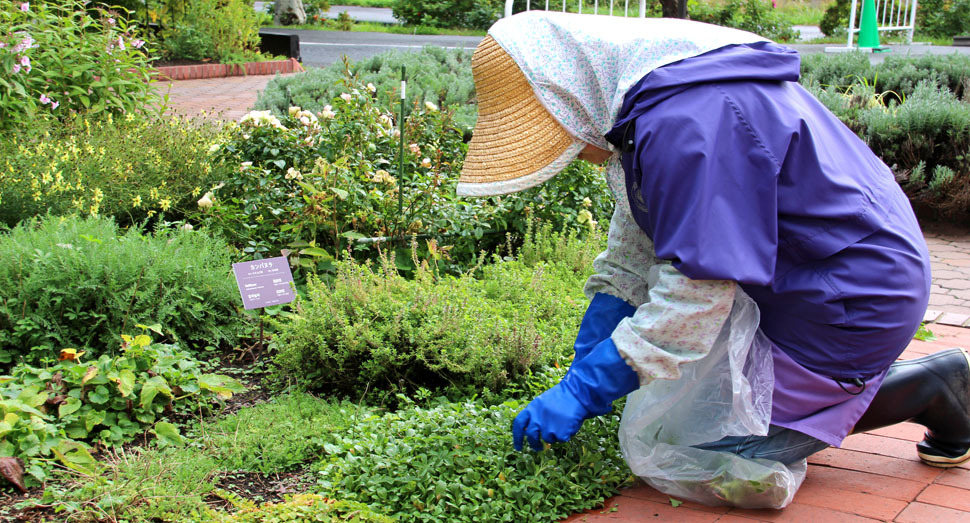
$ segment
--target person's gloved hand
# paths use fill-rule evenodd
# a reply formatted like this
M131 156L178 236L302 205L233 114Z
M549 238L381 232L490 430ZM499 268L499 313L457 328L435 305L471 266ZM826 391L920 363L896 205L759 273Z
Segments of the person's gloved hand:
M541 394L528 404L516 417L513 423L514 450L521 451L523 435L533 450L540 452L543 448L542 442L567 442L579 429L583 421L591 416L568 390L560 383Z
M593 350L580 361L575 361L560 383L538 396L518 414L513 422L513 445L516 450L521 450L523 436L529 441L530 447L537 451L542 450L542 440L551 443L569 441L586 419L609 412L613 401L639 388L639 379L636 373L621 357L611 339L607 338L595 346Z
M622 299L603 293L597 293L591 301L582 319L574 346L575 355L573 360L574 364L586 356L598 344L610 336L622 319L632 316L637 309Z

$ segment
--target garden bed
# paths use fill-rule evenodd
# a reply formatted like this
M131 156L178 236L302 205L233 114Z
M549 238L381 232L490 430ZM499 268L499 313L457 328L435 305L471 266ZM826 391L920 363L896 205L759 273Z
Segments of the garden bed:
M157 80L182 80L216 78L236 76L284 74L304 71L302 64L294 58L285 60L280 60L253 62L238 64L199 63L194 64L172 65L158 66L153 69L153 74Z

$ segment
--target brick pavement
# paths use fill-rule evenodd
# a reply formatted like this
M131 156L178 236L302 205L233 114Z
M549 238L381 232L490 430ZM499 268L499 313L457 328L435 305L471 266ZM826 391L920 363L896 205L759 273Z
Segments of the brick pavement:
M675 507L667 496L645 485L635 486L606 501L604 507L568 517L568 523L618 521L639 523L664 519L673 521L726 522L776 521L851 522L891 521L901 523L945 522L949 523L970 522L970 464L947 470L933 468L921 464L915 454L914 443L922 438L922 429L916 425L907 423L848 437L841 448L830 448L811 457L807 479L789 507L783 510L746 510L723 507L708 507L688 502ZM934 276L930 306L925 317L937 339L931 342L913 341L902 357L913 358L953 346L970 347L970 320L970 230L937 224L923 224L924 234L930 250ZM250 76L207 80L177 81L160 85L160 92L169 94L170 111L194 117L204 110L210 118L238 119L249 110L271 76Z

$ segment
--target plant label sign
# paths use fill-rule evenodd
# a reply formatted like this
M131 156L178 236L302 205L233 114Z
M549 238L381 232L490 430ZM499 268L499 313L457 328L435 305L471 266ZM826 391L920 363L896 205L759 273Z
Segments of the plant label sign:
M237 263L233 264L233 270L245 309L252 309L292 302L295 298L292 287L293 279L286 256Z

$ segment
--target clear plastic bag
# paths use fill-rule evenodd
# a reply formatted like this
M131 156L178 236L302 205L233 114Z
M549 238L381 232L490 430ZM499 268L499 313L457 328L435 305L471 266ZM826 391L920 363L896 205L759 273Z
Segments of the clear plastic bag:
M760 314L757 306L739 287L732 310L709 354L704 359L681 366L681 378L677 380L657 380L631 394L627 400L621 421L619 438L624 457L634 473L654 488L682 500L689 500L710 505L729 505L748 508L781 508L789 504L804 478L807 466L805 461L789 466L774 461L744 458L729 453L698 449L690 446L719 440L725 436L764 435L768 431L774 380L770 343L758 328Z

